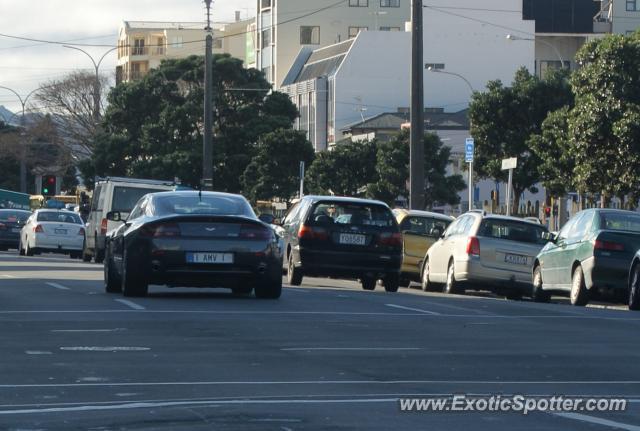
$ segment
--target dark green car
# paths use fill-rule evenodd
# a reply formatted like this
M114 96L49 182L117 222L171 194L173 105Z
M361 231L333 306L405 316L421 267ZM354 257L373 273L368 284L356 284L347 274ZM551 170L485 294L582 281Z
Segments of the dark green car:
M569 292L572 305L585 306L592 295L596 290L607 290L622 297L627 297L629 269L635 254L640 248L640 214L630 211L610 209L591 209L580 212L570 219L562 229L542 250L534 261L533 272L533 285L532 296L535 301L545 302L550 299L551 291L562 291Z

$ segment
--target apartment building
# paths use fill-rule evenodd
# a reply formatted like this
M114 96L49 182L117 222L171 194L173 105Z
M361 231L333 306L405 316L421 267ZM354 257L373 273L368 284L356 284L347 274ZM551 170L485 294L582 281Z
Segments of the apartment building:
M124 21L119 30L116 73L116 83L125 82L138 79L146 74L150 69L158 67L163 59L185 58L191 55L204 55L206 31L202 22L162 22L140 21ZM252 38L251 29L255 19L241 20L238 13L236 22L230 23L212 23L213 47L213 53L227 53L244 61L247 65L247 59L252 60L254 52L254 46L247 41Z
M301 49L305 47L316 49L348 40L355 37L360 31L402 31L410 18L411 0L345 0L341 2L334 0L256 0L257 9L256 28L257 36L256 67L264 72L266 77L275 87L279 88Z
M601 0L601 10L596 18L596 24L600 32L627 35L637 30L640 25L640 0Z

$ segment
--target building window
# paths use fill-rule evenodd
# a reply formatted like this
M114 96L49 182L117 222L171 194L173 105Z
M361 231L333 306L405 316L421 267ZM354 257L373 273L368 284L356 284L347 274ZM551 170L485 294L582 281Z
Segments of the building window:
M399 27L393 27L385 26L381 26L380 29L380 31L401 31L401 28Z
M357 36L360 31L367 31L368 29L368 27L359 27L355 26L353 27L349 27L348 32L348 36L349 38L353 38Z
M558 70L563 68L563 64L559 60L555 60L549 61L542 60L540 63L540 78L544 78L550 70ZM564 61L564 69L570 69L571 65L570 61Z
M181 36L173 36L172 38L172 42L171 44L173 48L182 48L183 46L183 37Z
M305 45L320 45L320 26L300 26L300 44Z
M135 38L134 41L133 55L145 55L145 40L141 38Z
M212 48L215 49L222 49L223 47L223 42L222 38L218 38L213 38L213 43Z
M261 34L261 48L265 48L271 45L271 29L269 28L267 29L262 31Z
M445 68L445 64L441 63L426 63L425 65L425 69L442 70L446 69Z
M626 11L638 11L637 6L637 0L626 0Z
M165 53L165 46L166 42L164 37L158 37L156 40L155 46L153 52L154 50L154 55L164 55Z
M368 0L349 0L349 7L368 7Z
M380 0L380 7L383 7L387 8L392 7L396 7L396 8L400 7L400 0Z
M272 6L272 1L270 0L261 0L261 8L263 9L268 8Z

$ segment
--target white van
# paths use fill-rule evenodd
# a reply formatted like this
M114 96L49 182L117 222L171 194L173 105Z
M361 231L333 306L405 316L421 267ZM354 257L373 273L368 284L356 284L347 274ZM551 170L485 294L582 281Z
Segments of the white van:
M117 227L120 223L106 220L106 214L111 211L119 211L125 218L141 197L149 193L173 190L177 187L175 182L114 177L98 178L94 189L90 213L86 225L86 239L82 254L84 262L89 262L93 256L95 263L100 263L104 260L105 246L105 236L107 232Z

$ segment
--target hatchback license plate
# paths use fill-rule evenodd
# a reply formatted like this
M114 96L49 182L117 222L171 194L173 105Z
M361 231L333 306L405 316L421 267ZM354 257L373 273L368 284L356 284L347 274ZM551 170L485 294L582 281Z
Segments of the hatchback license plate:
M507 263L521 265L527 265L528 261L528 257L527 256L512 254L505 254L505 256L504 261Z
M56 234L65 235L67 234L67 230L65 229L54 229L54 233Z
M234 258L233 254L229 253L187 253L186 256L187 263L206 264L230 264L234 263Z
M340 244L357 245L365 245L365 237L364 235L354 234L346 234L342 233L344 234L340 234L339 240Z

